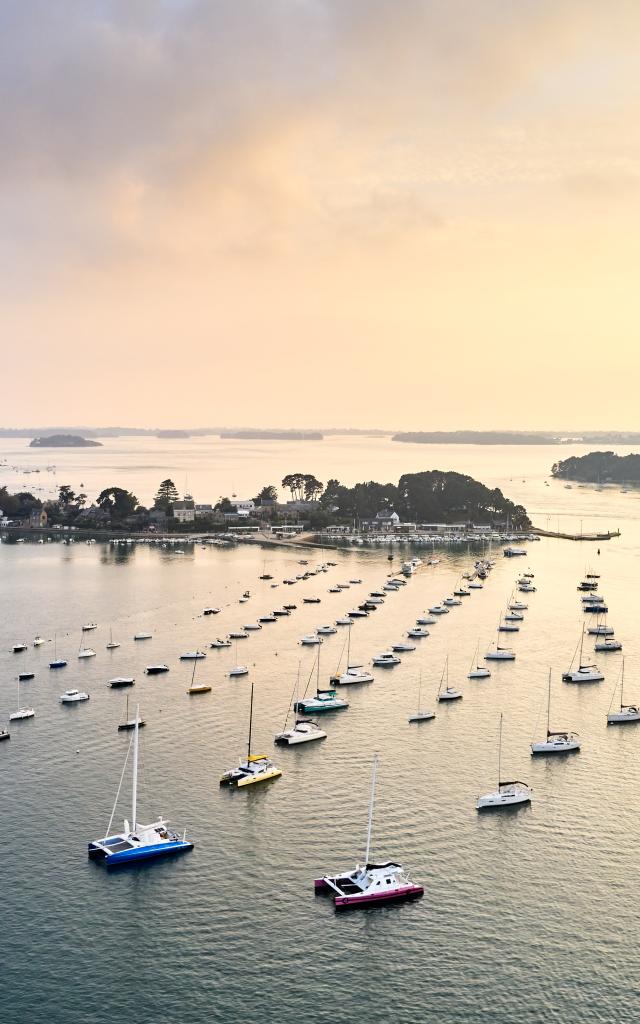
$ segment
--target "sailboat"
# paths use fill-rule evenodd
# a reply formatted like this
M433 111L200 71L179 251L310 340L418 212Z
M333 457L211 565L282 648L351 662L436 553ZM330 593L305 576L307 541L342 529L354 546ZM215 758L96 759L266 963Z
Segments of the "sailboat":
M478 664L479 648L479 641L478 641L467 677L469 679L474 679L487 678L491 676L490 670L485 666Z
M49 664L49 669L59 669L64 667L67 665L67 661L63 659L58 659L57 654L57 634L54 634L54 659Z
M547 721L546 740L531 744L531 755L544 754L565 753L580 750L580 740L577 734L563 730L561 731L550 731L550 724L551 668L548 680Z
M137 708L136 717L131 719L129 717L129 699L127 693L126 700L125 720L118 725L118 731L126 731L134 729L137 723L140 728L146 725L145 721L139 717L139 707Z
M133 733L124 767L133 743L132 811L131 824L125 819L123 833L109 834L115 812L118 796L113 808L106 835L88 843L88 855L90 859L103 860L109 868L135 861L155 859L192 850L195 843L186 839L186 831L181 836L172 830L168 829L166 820L161 817L156 821L148 825L138 824L137 817L138 737L140 724L139 707L137 707L134 723Z
M438 691L437 701L440 702L450 701L462 699L462 693L449 686L448 679L448 655L447 655Z
M294 720L294 726L290 729L286 729L290 710L295 710L296 700L296 695L299 689L300 675L300 665L299 663L297 678L290 704L287 710L283 731L275 735L274 742L278 745L286 745L290 746L326 738L327 734L312 720L304 718Z
M107 650L115 649L120 647L120 643L113 640L112 632L112 628L110 626L110 634L109 641L106 645Z
M251 755L251 748L254 686L252 682L251 688L248 745L247 750L247 756L245 760L240 762L237 768L231 769L224 773L220 779L220 785L232 785L238 788L248 785L266 781L279 777L282 773L273 763L267 755Z
M33 707L27 706L24 707L20 706L20 680L18 680L18 703L19 707L16 711L9 714L9 721L14 721L31 718L35 717L35 712Z
M378 758L376 753L373 762L365 857L363 865L357 864L353 871L333 876L325 876L314 881L315 892L328 892L333 894L336 908L366 906L421 897L424 891L423 887L412 882L400 864L390 861L379 863L372 863L369 859L370 854Z
M583 655L584 629L582 629L579 645L580 651L579 665L577 669L573 670L572 666L577 652L577 647L574 653L569 669L562 676L563 682L578 683L583 683L600 682L605 678L595 664L583 664Z
M84 647L82 636L81 636L78 653L78 659L84 659L93 657L97 656L95 650L89 647ZM84 626L83 629L84 632Z
M301 712L305 715L309 713L320 713L335 710L346 709L350 706L347 701L337 697L335 689L320 689L320 656L321 648L319 647L315 664L316 666L316 696L307 698L304 696L295 702L294 709L297 712Z
M201 694L211 692L212 687L206 683L196 684L194 683L196 669L199 659L195 658L193 659L193 667L191 681L190 685L186 692L191 695Z
M346 685L370 683L374 681L374 676L369 672L359 666L352 665L350 659L350 646L352 626L352 621L350 619L347 638L347 651L346 670L343 674L339 672L339 664L335 674L330 677L330 683L332 686L339 685Z
M248 667L244 665L237 665L237 636L234 640L235 645L235 649L236 665L230 669L229 674L230 677L237 677L246 675L249 671Z
M501 615L500 615L499 619L499 623L497 629L498 632L519 632L519 625L512 621L508 620Z
M622 661L620 680L620 705L619 710L612 712L610 707L607 716L607 724L621 724L640 721L640 707L637 705L624 705L623 700L624 674L624 657ZM612 699L612 704L617 688L617 684Z
M417 711L409 716L408 721L409 723L425 721L435 718L435 712L429 711L421 710L422 671L420 670L419 679Z
M485 794L479 797L476 803L476 810L495 809L531 802L531 790L525 783L518 781L501 781L501 758L502 736L503 716L501 712L499 720L498 765L498 787L496 791Z

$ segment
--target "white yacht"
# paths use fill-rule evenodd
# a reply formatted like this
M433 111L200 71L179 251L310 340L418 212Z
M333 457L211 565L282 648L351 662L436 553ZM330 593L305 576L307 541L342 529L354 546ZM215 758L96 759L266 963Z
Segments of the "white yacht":
M429 612L433 615L437 615L439 616L444 614L448 614L449 609L442 605L437 605L429 608Z
M197 650L195 651L189 651L181 654L179 660L186 661L192 661L201 660L206 658L206 653L202 651Z
M33 707L21 707L16 711L9 714L9 721L14 721L24 719L32 718L36 715Z
M434 625L438 621L436 617L426 615L422 615L416 619L416 626L423 626Z
M508 607L510 611L523 611L528 610L528 605L520 600L516 600L509 603Z
M228 633L229 638L234 640L243 639L248 639L248 633L243 630L235 630Z
M96 653L94 649L89 648L81 647L78 653L77 657L80 659L85 659L95 657Z
M139 632L134 634L133 641L140 641L150 639L152 638L152 632Z
M22 653L28 649L28 645L24 642L20 642L13 645L12 649L12 653Z
M392 652L396 653L400 653L411 652L416 650L416 645L408 643L400 642L401 643L392 644L391 648Z
M462 606L462 601L456 597L448 597L443 600L442 604L447 607Z
M335 674L330 677L330 683L332 686L339 685L348 685L370 683L374 681L374 676L361 665L352 663L350 654L351 632L351 627L348 633L347 648L346 671L340 674L340 663L342 659L342 654ZM318 665L318 690L319 688L319 663Z
M217 649L230 648L232 645L230 639L224 639L218 638L210 644L210 648Z
M261 623L257 622L253 622L251 623L247 623L243 625L243 631L247 632L254 631L258 631L262 629Z
M322 638L315 634L311 635L312 634L303 636L299 644L309 646L318 645L322 643Z
M531 755L566 753L580 750L580 739L577 734L564 730L550 730L550 724L551 669L549 671L547 701L547 719L546 740L531 743Z
M249 667L242 665L238 665L229 669L229 677L238 677L246 675L249 673Z
M429 636L429 631L425 627L416 625L407 631L407 637L413 639L418 638L416 639L424 638Z
M390 651L387 651L373 657L371 662L375 666L394 666L401 663L401 659L397 655Z
M332 635L337 633L337 630L335 626L327 625L319 626L316 631L317 635Z
M531 803L531 790L525 783L518 781L502 781L501 774L501 757L503 717L500 713L499 728L498 757L498 786L495 791L482 795L477 799L476 806L477 811L497 809Z
M79 691L76 689L71 689L66 691L60 696L59 701L60 703L67 704L76 703L89 700L89 695L85 692Z
M46 642L41 636L37 635L34 639L33 641L33 645L34 647L38 647L42 645Z
M420 670L419 679L417 710L409 716L408 721L409 723L413 723L435 719L435 711L421 709L422 672Z
M348 626L352 625L352 620L349 616L345 616L339 618L335 620L335 626Z

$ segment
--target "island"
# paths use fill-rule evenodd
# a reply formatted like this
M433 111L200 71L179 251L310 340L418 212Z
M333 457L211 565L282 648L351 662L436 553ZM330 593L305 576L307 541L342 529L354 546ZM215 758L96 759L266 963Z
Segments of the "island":
M97 447L102 446L101 442L96 441L72 434L55 434L48 436L34 437L30 443L29 447Z
M185 439L191 437L191 435L188 431L180 429L161 429L163 430L158 430L155 436L161 439Z
M630 484L640 484L640 455L636 454L620 456L611 451L594 451L582 456L575 456L558 462L554 464L551 471L553 476L560 479L572 480L580 482L600 484L607 483Z
M314 440L323 440L323 434L315 431L283 430L240 429L223 431L219 432L220 437L226 439L257 440L286 440L284 441L297 440L307 441Z

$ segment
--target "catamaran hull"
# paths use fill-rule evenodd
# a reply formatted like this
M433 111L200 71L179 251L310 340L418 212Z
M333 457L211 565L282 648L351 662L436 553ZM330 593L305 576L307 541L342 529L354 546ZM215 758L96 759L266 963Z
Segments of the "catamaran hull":
M358 907L379 905L421 898L425 892L423 886L408 885L378 894L355 894L342 896L334 895L334 901L336 909L354 909ZM336 891L323 879L315 879L314 888L316 892Z
M93 842L88 844L88 859L104 861L107 867L111 868L138 861L156 859L163 857L187 852L193 849L194 843L187 841L177 840L175 841L109 854L100 846Z

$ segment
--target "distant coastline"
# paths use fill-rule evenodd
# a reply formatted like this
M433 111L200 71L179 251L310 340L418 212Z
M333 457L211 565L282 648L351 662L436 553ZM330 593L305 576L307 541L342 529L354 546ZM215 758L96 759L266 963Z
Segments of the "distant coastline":
M547 434L500 431L441 431L423 432L401 432L393 435L392 440L407 443L436 444L466 444L489 445L537 445L556 444L560 443L560 438Z
M85 438L78 435L70 434L56 434L48 436L43 436L35 437L30 443L29 447L48 447L57 448L66 447L70 448L87 447L98 447L102 446L101 442Z

